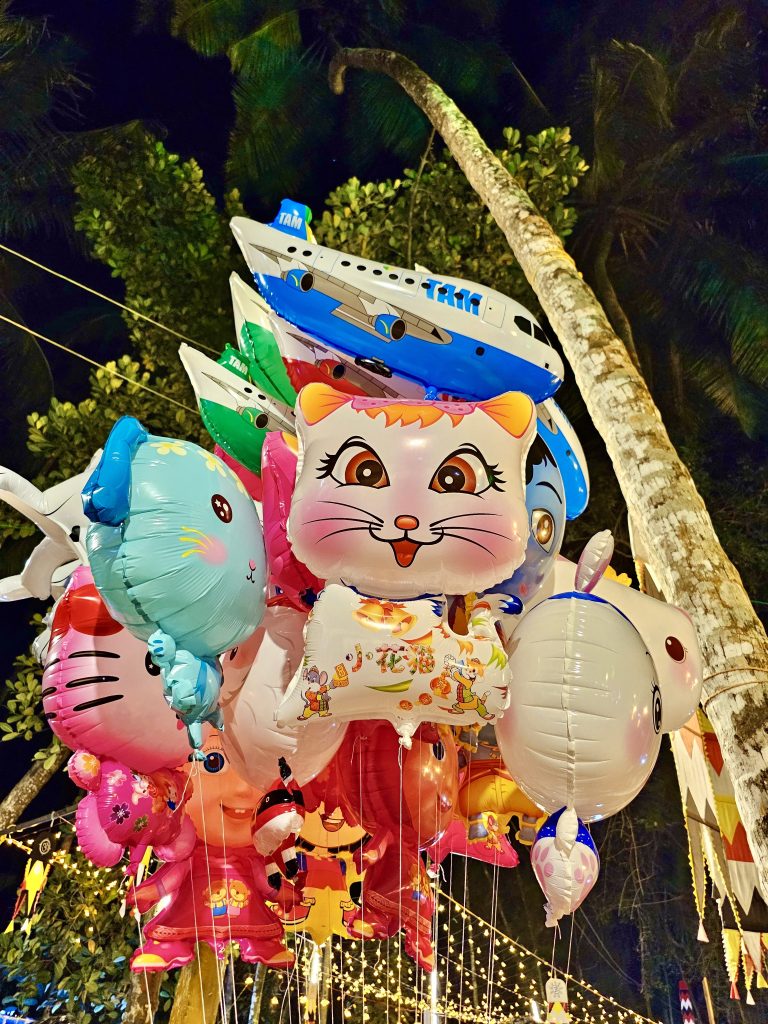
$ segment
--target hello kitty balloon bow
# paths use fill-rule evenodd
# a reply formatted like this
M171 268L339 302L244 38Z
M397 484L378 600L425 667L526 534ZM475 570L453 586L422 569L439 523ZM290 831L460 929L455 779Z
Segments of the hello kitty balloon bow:
M459 725L490 722L506 707L508 682L506 659L487 603L475 604L467 634L456 634L448 627L444 594L478 593L511 576L523 560L528 531L522 468L536 429L532 399L514 392L483 402L388 401L341 394L324 384L309 384L298 396L296 418L300 447L295 489L287 531L295 556L321 579L331 580L314 605L305 636L305 658L277 714L278 724L336 716L340 719L385 718L395 725L405 746L421 720Z
M223 724L217 702L222 674L216 657L248 637L260 623L265 603L265 559L261 527L253 502L237 475L212 453L186 441L150 435L135 418L123 417L113 426L100 461L83 489L83 508L91 524L87 536L87 549L94 580L113 617L148 644L151 657L162 673L166 699L186 725L193 748L202 746L202 724L207 721L220 728Z

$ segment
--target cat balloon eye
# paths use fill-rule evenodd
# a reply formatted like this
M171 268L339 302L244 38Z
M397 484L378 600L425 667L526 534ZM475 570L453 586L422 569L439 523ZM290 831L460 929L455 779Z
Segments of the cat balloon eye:
M500 491L501 478L494 472L495 468L489 465L478 450L471 446L466 446L450 454L439 466L430 483L430 489L439 493L465 493L479 495L492 487Z

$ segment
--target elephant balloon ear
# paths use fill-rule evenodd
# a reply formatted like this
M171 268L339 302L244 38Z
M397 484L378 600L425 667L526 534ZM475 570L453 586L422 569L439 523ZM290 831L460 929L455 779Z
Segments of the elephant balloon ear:
M91 522L118 527L128 516L130 504L132 458L137 448L148 439L148 433L134 417L123 417L114 424L105 445L101 459L83 488L82 495L84 513Z
M610 563L614 549L614 541L610 531L604 530L594 535L587 543L578 561L575 576L575 584L576 590L582 593L590 593L597 585Z

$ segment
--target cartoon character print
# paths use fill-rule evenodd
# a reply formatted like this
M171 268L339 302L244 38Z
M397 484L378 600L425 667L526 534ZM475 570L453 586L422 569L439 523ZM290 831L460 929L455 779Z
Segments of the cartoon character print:
M184 786L184 776L175 770L161 769L152 776L145 776L110 758L101 759L82 751L74 753L68 764L69 776L75 784L86 790L86 795L77 806L76 831L81 849L94 864L101 867L111 867L118 863L127 847L131 852L131 865L137 865L149 844L153 845L163 859L176 860L189 856L195 841L194 830L188 818L181 811L189 796Z
M330 706L328 675L326 671L320 672L314 664L311 668L305 668L302 672L302 680L308 686L303 695L305 706L303 713L299 716L299 720L309 719L315 715L322 717L327 717L331 715Z
M475 602L465 633L454 633L446 621L446 599L425 598L401 602L415 623L406 638L395 635L401 620L380 624L375 631L354 616L361 598L349 587L328 583L316 602L305 630L304 668L298 669L278 708L276 718L278 728L331 715L338 722L378 717L392 722L406 748L421 721L452 723L458 714L479 725L502 714L509 702L508 660L496 630L489 605L483 601Z
M109 757L140 773L149 773L181 763L188 754L188 743L182 726L163 698L158 678L161 672L150 659L145 645L111 617L96 588L89 567L78 567L73 574L65 592L55 608L51 626L51 637L44 666L42 689L44 715L56 736L71 749L91 753L97 769L100 757Z
M452 710L459 714L469 711L476 711L479 716L484 719L493 719L493 715L489 714L486 704L490 691L486 691L481 697L473 691L479 677L483 678L484 666L476 657L458 661L447 656L445 660L446 667L445 671L455 687L456 699L452 706Z
M222 673L216 657L245 639L258 625L264 610L266 573L262 532L255 506L238 476L215 455L187 441L150 435L134 418L124 417L115 424L106 443L104 455L83 489L83 506L92 524L87 537L88 554L96 585L113 615L139 637L149 642L152 660L160 667L169 703L183 718L193 748L201 748L203 722L222 725L216 706Z
M340 579L365 595L397 601L426 593L464 593L485 589L511 575L523 559L523 548L528 532L521 468L535 432L534 406L527 396L513 392L485 402L390 401L342 395L326 385L311 384L300 392L296 412L300 449L295 490L288 522L288 536L296 556L322 579Z

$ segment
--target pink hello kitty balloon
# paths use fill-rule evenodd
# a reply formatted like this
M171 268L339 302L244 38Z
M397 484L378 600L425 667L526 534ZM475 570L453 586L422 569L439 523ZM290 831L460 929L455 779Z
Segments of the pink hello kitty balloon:
M189 751L186 731L163 699L160 671L150 660L146 645L111 618L96 589L89 568L79 567L73 574L66 591L56 608L43 676L43 708L51 728L61 741L74 750L84 749L100 757L111 757L139 772L152 772L162 767L173 767L185 761Z
M529 529L524 497L523 464L535 432L534 405L529 397L515 391L484 402L391 401L342 394L323 384L310 384L300 392L295 413L300 445L295 489L288 524L288 537L296 557L321 579L338 580L368 595L399 599L431 594L480 592L511 576L523 560Z

